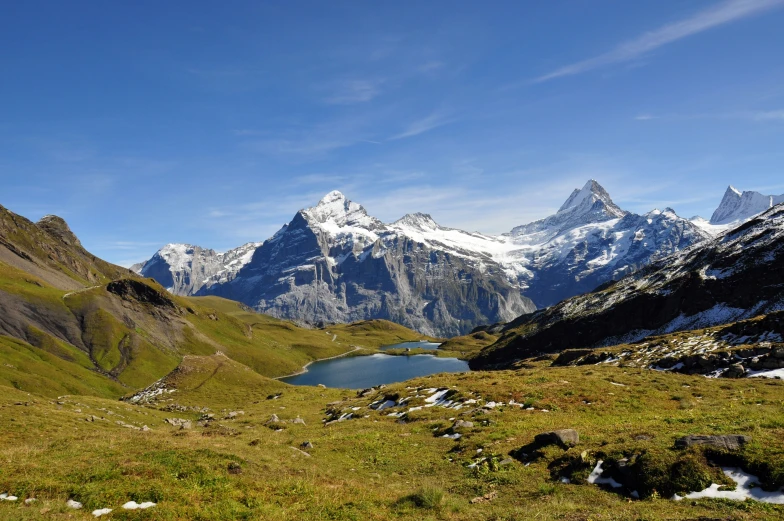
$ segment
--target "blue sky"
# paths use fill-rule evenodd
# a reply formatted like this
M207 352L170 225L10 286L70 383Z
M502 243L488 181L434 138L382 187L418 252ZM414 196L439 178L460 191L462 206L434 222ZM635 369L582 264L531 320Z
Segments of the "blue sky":
M304 2L16 2L0 7L0 204L33 220L51 212L64 217L92 253L124 265L147 258L165 242L189 242L221 250L267 238L301 208L315 203L326 192L337 188L386 222L413 211L428 212L443 225L497 234L554 212L574 188L595 177L624 209L640 212L671 206L682 216L711 215L727 185L773 193L784 190L784 0L584 1L530 2L500 1L488 2Z

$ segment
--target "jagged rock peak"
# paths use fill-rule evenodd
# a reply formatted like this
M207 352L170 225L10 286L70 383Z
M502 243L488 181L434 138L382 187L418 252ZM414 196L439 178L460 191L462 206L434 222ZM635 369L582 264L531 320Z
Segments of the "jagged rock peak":
M571 212L583 213L588 211L593 207L595 203L600 202L612 216L621 217L626 213L613 202L608 192L594 179L589 179L581 189L575 189L563 205L559 208L558 213Z
M407 214L393 223L396 225L405 226L420 229L436 229L441 227L434 220L431 215L424 213L417 212Z
M381 223L376 219L368 215L365 209L361 205L350 200L340 191L334 190L325 195L315 206L302 211L308 220L320 224L333 224L341 227L348 226L368 228L377 228Z
M725 192L720 204L711 217L710 224L719 225L745 221L758 214L779 203L784 202L784 195L765 195L755 191L740 191L730 185Z
M65 220L58 216L52 215L46 215L38 221L37 226L69 246L73 246L82 247L81 243L74 233L71 230Z

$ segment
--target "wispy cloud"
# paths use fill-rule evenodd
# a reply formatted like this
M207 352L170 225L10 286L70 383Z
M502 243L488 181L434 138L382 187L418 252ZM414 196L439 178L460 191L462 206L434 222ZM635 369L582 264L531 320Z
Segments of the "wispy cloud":
M334 83L330 88L333 92L323 100L328 104L341 105L347 105L368 102L378 96L381 92L381 86L385 80L349 79L351 80L341 80Z
M784 122L784 110L779 110L777 111L765 111L753 112L749 114L750 118L756 121L779 121Z
M410 123L403 131L389 138L389 140L395 140L407 138L419 135L434 129L451 123L455 121L455 119L448 116L443 112L437 111L428 116Z
M633 118L638 121L645 121L657 119L675 121L712 119L715 120L740 120L754 122L784 122L784 110L747 110L743 111L687 114L675 114L657 115L643 114Z
M600 55L562 67L535 79L534 84L568 76L575 75L616 63L629 61L665 45L695 34L784 5L784 0L727 0L711 8L699 12L688 18L669 23L657 29L645 33L634 39L621 44L610 51Z

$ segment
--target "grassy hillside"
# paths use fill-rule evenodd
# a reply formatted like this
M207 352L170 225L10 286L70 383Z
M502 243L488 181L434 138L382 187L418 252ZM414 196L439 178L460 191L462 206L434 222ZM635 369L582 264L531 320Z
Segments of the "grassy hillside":
M289 322L261 315L238 303L215 297L185 298L173 296L152 279L144 279L127 270L98 259L85 250L62 219L48 215L36 224L0 207L0 345L8 362L0 368L0 381L20 389L50 396L68 392L109 397L117 397L150 384L176 368L184 356L221 353L265 376L281 376L293 373L311 361L354 351L372 350L382 345L421 338L418 333L387 321L372 321L331 327L325 330L306 329Z
M719 471L705 462L705 451L674 449L674 440L686 434L746 434L753 441L734 458L772 487L784 484L784 423L782 381L722 380L616 367L555 368L434 376L394 385L360 396L353 391L292 387L260 376L238 363L220 356L190 357L164 383L166 390L156 403L144 406L92 397L68 396L55 401L3 387L0 397L0 488L21 498L15 503L0 501L0 519L92 519L92 509L113 508L112 519L220 520L249 519L419 520L532 519L669 519L776 519L784 515L784 506L703 499L675 502L665 498L676 486L701 486L721 478ZM638 500L584 482L595 462L643 455L652 487ZM558 428L577 428L581 440L575 448L544 447L531 462L509 456L532 442L536 434ZM423 403L435 388L451 389L448 399L464 403L460 410L436 406L410 412L402 418L388 416ZM375 411L367 406L380 399L410 398L405 407ZM125 512L119 507L128 500L157 502L156 506L144 512ZM460 440L444 438L457 418L474 424L458 428ZM323 426L323 420L352 411L358 418ZM188 429L163 422L167 417L192 421ZM68 498L85 503L81 512L66 508ZM667 476L687 470L686 478L674 482ZM29 496L38 500L31 508L21 503ZM206 413L216 419L199 424ZM573 483L560 483L568 475Z

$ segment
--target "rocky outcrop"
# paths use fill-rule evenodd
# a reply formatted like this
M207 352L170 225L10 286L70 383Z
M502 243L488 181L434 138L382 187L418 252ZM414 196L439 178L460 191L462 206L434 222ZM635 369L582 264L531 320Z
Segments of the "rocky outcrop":
M675 448L682 449L698 445L705 445L730 451L735 451L740 450L747 444L751 442L751 437L743 435L690 435L679 438L675 442Z

